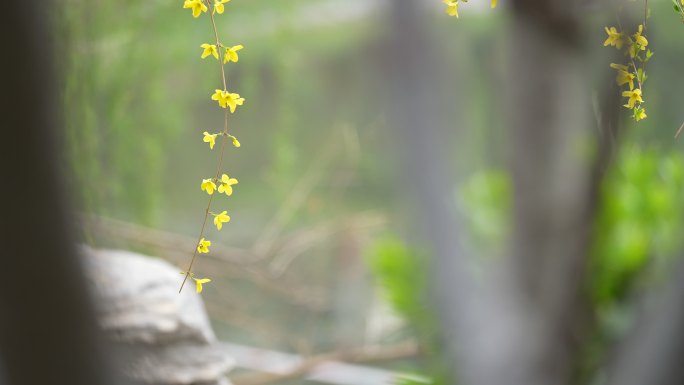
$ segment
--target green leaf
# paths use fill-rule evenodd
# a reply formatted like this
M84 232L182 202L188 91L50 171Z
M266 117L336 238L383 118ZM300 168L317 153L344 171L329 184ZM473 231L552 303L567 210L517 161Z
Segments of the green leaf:
M644 68L638 68L637 73L637 78L640 83L644 83L646 81L647 77L643 69Z
M646 53L646 57L645 61L648 61L653 55L653 53L649 48Z

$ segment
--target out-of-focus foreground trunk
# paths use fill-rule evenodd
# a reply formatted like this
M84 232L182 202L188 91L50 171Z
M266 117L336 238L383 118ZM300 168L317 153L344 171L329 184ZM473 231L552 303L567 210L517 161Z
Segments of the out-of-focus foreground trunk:
M68 212L65 208L66 198L59 172L59 160L56 149L57 130L61 127L55 86L56 82L52 46L52 36L48 21L51 9L50 2L8 2L3 8L4 20L0 25L0 39L4 54L0 92L0 115L3 131L0 141L0 175L2 179L0 240L3 258L3 278L0 282L0 381L16 385L55 384L86 385L114 383L104 357L81 269L69 229Z

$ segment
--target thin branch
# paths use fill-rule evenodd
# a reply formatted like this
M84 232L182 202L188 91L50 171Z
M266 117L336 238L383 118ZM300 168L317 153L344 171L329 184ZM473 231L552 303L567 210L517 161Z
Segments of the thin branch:
M254 255L248 250L218 244L212 244L212 253L206 256L207 260L223 263L238 269L243 273L236 277L245 279L267 292L285 300L290 303L314 312L323 312L329 309L327 297L323 288L274 280L271 275L262 271L254 261L264 259ZM111 238L124 240L140 245L170 252L177 252L193 245L194 239L183 235L150 228L109 218L83 214L79 216L82 227L91 229L94 234ZM229 273L228 269L223 273Z
M321 365L325 363L341 361L351 363L360 363L383 362L415 357L421 354L421 350L418 344L414 341L407 341L396 345L386 346L366 346L358 348L341 350L315 355L305 359L298 365L284 373L273 374L267 373L257 373L247 374L231 377L230 380L236 385L265 385L277 383L283 381L296 379L304 377Z
M674 136L674 137L676 140L684 128L684 121L677 131Z
M376 229L384 228L386 224L386 219L383 215L371 213L360 214L343 221L335 220L313 226L297 232L286 239L281 247L274 248L272 261L269 265L269 270L272 277L276 278L282 275L292 263L297 258L303 255L305 251L309 250L317 245L328 242L332 237L348 228L353 227L354 229L370 231Z
M337 153L338 144L335 140L337 130L332 132L331 138L328 141L327 145L322 147L316 159L311 162L308 169L295 184L288 197L268 223L254 245L253 250L255 254L264 256L268 254L276 239L282 230L283 225L302 205L323 176L326 168L332 161Z

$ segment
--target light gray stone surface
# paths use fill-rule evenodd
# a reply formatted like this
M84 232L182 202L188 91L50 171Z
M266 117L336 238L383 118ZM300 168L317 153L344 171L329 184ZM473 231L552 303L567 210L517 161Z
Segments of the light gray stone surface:
M99 322L109 338L116 342L120 350L123 368L126 374L135 380L147 384L172 385L209 384L224 385L229 384L223 375L233 366L233 360L220 349L208 319L201 297L195 291L191 281L180 295L178 290L182 277L177 268L162 260L127 251L115 250L95 250L84 246L82 250L86 273L93 290Z

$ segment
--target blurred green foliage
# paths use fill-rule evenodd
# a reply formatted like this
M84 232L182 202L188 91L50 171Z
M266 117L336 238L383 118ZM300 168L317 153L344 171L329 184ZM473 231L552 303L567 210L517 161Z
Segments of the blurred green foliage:
M445 361L440 357L440 340L436 323L436 316L429 303L428 263L425 253L418 252L396 237L389 236L376 242L370 250L367 259L370 267L383 291L384 295L395 311L407 321L409 327L417 337L428 358L419 368L423 371L421 377L431 378L427 384L448 384L446 373ZM403 385L426 384L419 380L405 379L398 383Z
M57 38L61 53L58 64L62 74L66 145L75 203L81 211L112 215L115 210L144 223L151 223L162 188L165 148L176 135L184 122L177 106L182 100L169 98L171 84L168 71L158 71L164 64L162 56L150 54L151 47L162 33L163 17L151 17L150 3L70 1L69 6L58 7L55 23L59 32ZM116 17L123 7L131 11L124 17ZM149 111L163 112L150 115Z
M653 279L681 247L684 228L684 156L677 152L665 152L653 150L642 150L634 146L627 146L621 153L602 183L589 270L589 285L598 317L594 340L590 342L583 359L586 365L594 367L600 359L600 353L610 341L608 336L621 332L625 322L622 306L637 285L645 280ZM434 348L430 341L435 335L434 313L426 304L426 257L410 249L407 245L395 239L388 239L378 243L371 254L370 265L392 306L413 326L423 342ZM464 182L458 195L461 211L466 224L467 237L478 257L500 256L510 231L511 186L509 176L500 170L477 172Z
M408 320L415 329L417 333L427 337L434 332L433 325L433 319L427 305L427 267L424 259L416 252L408 247L405 243L398 239L388 237L377 242L370 251L368 261L371 268L375 274L386 298L396 311Z
M637 148L626 148L622 152L616 165L610 172L602 186L601 195L601 204L596 227L591 270L594 300L598 306L608 305L622 299L629 293L629 289L641 279L646 268L661 265L674 255L682 245L684 202L684 157L679 153L670 153L653 150L641 150Z

